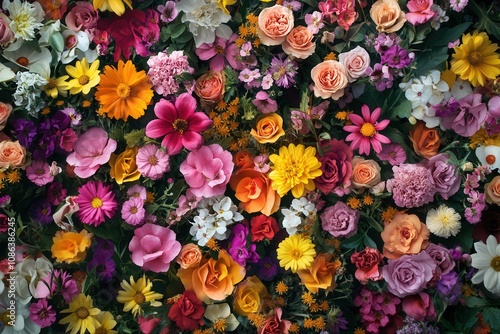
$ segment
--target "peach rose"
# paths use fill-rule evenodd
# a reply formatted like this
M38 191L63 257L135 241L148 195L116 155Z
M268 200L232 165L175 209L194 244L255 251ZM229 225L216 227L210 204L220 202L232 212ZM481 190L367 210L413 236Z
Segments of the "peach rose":
M0 131L4 129L6 124L9 117L12 112L13 108L11 104L0 102Z
M405 13L401 9L399 5L397 0L377 0L372 6L370 10L370 15L372 19L376 25L376 29L380 32L384 32L388 33L395 32L402 28L406 20Z
M370 57L368 53L364 48L358 46L348 52L342 53L338 56L340 62L345 66L348 78L348 80L350 83L361 77L365 76L366 70L370 64Z
M348 83L348 79L345 66L338 61L334 60L327 60L316 65L311 71L311 77L314 83L313 87L315 96L325 99L330 98L337 100L344 95L344 89Z
M86 251L88 247L90 247L93 234L88 232L87 230L83 230L78 233L77 232L57 231L55 236L53 238L53 243L51 247L52 257L56 258L56 262L76 263L84 260L86 256Z
M177 274L184 286L186 290L193 290L196 294L198 299L206 303L213 301L222 301L233 292L235 285L242 281L246 274L245 268L234 261L230 255L224 250L220 250L217 261L211 258L204 258L200 263L198 267L193 267L186 269L180 268Z
M199 77L196 81L195 88L195 92L198 96L204 106L212 106L221 100L225 91L225 75L221 72L211 70Z
M500 176L495 176L492 180L492 181L486 184L485 185L485 199L487 203L492 204L500 205Z
M26 160L26 149L20 145L19 141L3 140L5 141L0 142L0 169L7 169L10 167L24 167Z
M175 261L180 265L181 268L186 269L197 266L201 261L202 257L202 253L198 245L191 243L183 245Z
M394 216L390 222L386 224L381 234L381 236L384 242L383 251L384 256L390 259L395 259L408 254L416 254L427 247L429 243L429 237L430 233L426 225L415 215L398 212Z
M264 174L254 169L253 165L240 169L232 175L229 184L235 192L235 196L241 203L241 205L246 212L251 213L260 212L268 216L276 212L279 208L281 198L271 186L271 180Z
M275 113L271 113L263 117L257 122L256 126L256 130L252 129L250 133L260 144L270 143L274 143L281 137L285 135L283 128L283 120L281 116Z
M353 188L358 190L362 190L374 187L381 182L381 176L380 174L381 168L377 162L370 159L366 161L363 157L355 156L351 162L353 170L351 178L351 184Z
M279 5L274 5L274 6L263 9L258 17L257 32L262 44L269 46L279 45L283 43L294 26L294 19L292 10L290 8Z
M314 260L309 269L302 270L298 270L297 273L305 287L312 293L316 294L320 288L330 292L336 287L335 276L337 269L341 267L341 262L337 259L332 260L332 254L318 254Z
M268 296L268 292L266 288L261 281L257 276L251 276L246 279L238 285L234 294L234 312L240 315L245 316L251 313L256 313L260 311L262 302L261 304L262 299Z
M283 42L282 47L284 52L289 55L301 59L306 59L314 53L316 45L312 42L313 36L312 32L308 28L304 26L297 26L288 34L285 41Z
M441 143L437 128L430 129L426 127L425 122L421 121L418 121L415 126L411 129L410 134L410 139L413 145L415 153L428 159L437 154Z

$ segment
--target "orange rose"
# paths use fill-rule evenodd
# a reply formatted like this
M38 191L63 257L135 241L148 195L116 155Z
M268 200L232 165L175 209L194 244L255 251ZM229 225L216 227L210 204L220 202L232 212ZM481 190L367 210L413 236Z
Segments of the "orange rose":
M3 140L5 141L0 142L0 169L7 169L10 167L24 167L26 160L26 149L20 145L19 141Z
M262 44L269 46L278 45L282 44L286 37L294 27L294 18L292 10L287 7L279 5L274 5L274 6L263 9L258 17L257 32Z
M57 231L55 236L53 238L53 244L51 248L53 258L56 258L56 262L64 262L69 263L80 262L84 260L86 256L86 250L91 244L91 239L93 234L84 229L80 232Z
M384 32L388 33L395 32L402 28L406 20L405 13L401 9L399 5L397 0L379 0L373 4L370 10L370 15L372 19L376 25L376 29L380 32Z
M256 313L260 311L262 298L268 296L268 292L266 288L257 276L251 276L237 286L234 295L234 312L240 315L245 316L251 313Z
M381 236L384 242L383 255L389 259L395 259L407 254L416 254L427 247L429 243L429 237L430 233L426 225L422 223L416 215L397 212L390 222L386 224L381 234Z
M344 89L348 83L348 79L345 66L336 60L327 60L316 65L311 71L311 77L314 83L313 87L315 96L325 99L331 98L337 100L344 95Z
M312 293L317 294L319 289L324 289L330 292L336 287L335 277L337 269L341 267L341 263L338 259L332 260L332 254L318 254L308 270L298 270L297 273L305 287Z
M229 184L235 192L235 197L238 199L246 212L251 213L260 212L268 216L269 216L279 209L280 201L280 197L271 185L271 181L267 176L267 175L253 169L253 166L240 169L232 175Z
M301 59L306 59L314 53L316 44L312 42L313 36L312 32L308 28L304 26L297 26L288 34L285 41L283 42L282 47L284 52L289 55Z
M210 107L214 105L222 99L225 89L225 75L221 72L211 70L199 77L196 81L195 88L195 92L199 97L201 101L204 106Z
M250 133L260 144L269 143L275 143L279 138L285 134L283 127L283 120L281 116L275 113L271 113L263 117L257 122L256 129L252 129Z
M197 266L200 262L202 258L202 253L199 247L196 244L190 243L182 246L181 250L176 259L176 261L180 266L181 268L186 269Z
M426 127L425 122L421 121L418 121L415 126L411 129L410 134L410 139L413 144L413 148L416 154L422 156L427 159L437 154L441 143L437 128L430 129Z
M126 182L130 182L138 180L142 174L138 170L136 162L136 158L138 150L138 147L131 148L127 147L124 152L118 155L112 153L109 161L110 167L111 165L110 176L119 184Z
M0 131L3 130L11 113L13 109L12 105L6 103L0 102Z
M381 177L380 172L381 168L377 162L373 160L365 160L363 157L355 156L351 162L353 170L351 178L351 183L353 188L358 190L362 190L374 187L381 182Z
M186 269L180 268L177 274L184 286L186 290L193 290L196 294L199 300L210 304L211 300L220 301L225 300L226 297L232 294L235 285L242 281L246 274L245 268L235 262L229 254L224 250L219 250L218 259L206 258L201 261L198 267L193 267Z
M500 176L495 176L492 180L492 181L486 184L485 185L485 199L487 203L492 204L500 205Z

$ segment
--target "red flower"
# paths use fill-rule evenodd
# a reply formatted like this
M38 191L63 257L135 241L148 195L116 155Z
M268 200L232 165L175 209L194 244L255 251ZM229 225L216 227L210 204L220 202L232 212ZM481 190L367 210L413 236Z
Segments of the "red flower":
M262 327L258 329L258 334L287 334L292 323L288 320L281 319L282 313L282 308L275 308L274 313L269 316L264 322Z
M261 241L266 238L270 240L273 239L274 235L279 231L279 227L277 223L275 218L271 217L262 214L251 219L251 224L252 242Z
M192 331L205 324L202 318L205 311L203 304L197 297L195 293L190 290L186 290L183 294L170 309L168 315L169 319L174 322L182 331Z

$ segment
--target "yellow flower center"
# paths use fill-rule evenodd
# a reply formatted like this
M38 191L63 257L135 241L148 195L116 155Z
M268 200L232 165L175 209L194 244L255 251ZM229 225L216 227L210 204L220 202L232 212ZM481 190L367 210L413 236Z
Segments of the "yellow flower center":
M360 132L363 136L367 137L371 137L375 135L376 134L376 130L374 125L370 123L364 123L361 128Z
M134 296L134 300L137 304L141 304L145 302L146 298L145 297L141 292L137 292Z
M292 257L295 260L299 260L302 256L303 255L301 251L299 249L295 249L290 252L291 259Z
M218 319L213 325L213 329L217 332L225 332L227 327L226 319Z
M100 208L103 204L102 200L100 198L96 197L92 199L91 206L95 209Z
M215 48L216 53L221 54L225 52L223 51L225 51L223 47L219 45L218 44Z
M498 255L493 258L492 258L491 262L491 266L495 271L500 272L500 255L499 257Z
M29 64L29 59L23 56L21 57L20 57L15 61L22 66L23 66L27 67Z
M188 128L188 123L186 120L182 119L176 119L173 124L173 128L181 134Z
M51 78L47 80L48 82L46 87L49 89L52 89L57 87L57 81L55 79Z
M85 319L89 316L89 312L88 312L87 308L83 307L80 307L76 312L76 316L80 319Z
M477 65L481 63L482 57L480 52L474 51L475 52L471 52L468 57L468 61L473 65Z
M100 327L96 329L94 333L95 334L106 334L108 333L106 329L107 328L101 327Z
M157 157L155 156L150 156L148 160L149 164L153 165L153 166L157 165L158 161Z
M120 83L117 88L116 91L117 95L121 98L124 99L130 96L130 87L127 85L123 83Z
M132 214L136 214L138 211L137 207L132 207L130 211Z
M52 5L54 9L58 9L60 8L62 4L61 1L57 0L52 0ZM95 333L97 334L97 332Z
M80 85L84 85L88 84L90 80L89 76L85 75L81 75L78 79L78 81Z

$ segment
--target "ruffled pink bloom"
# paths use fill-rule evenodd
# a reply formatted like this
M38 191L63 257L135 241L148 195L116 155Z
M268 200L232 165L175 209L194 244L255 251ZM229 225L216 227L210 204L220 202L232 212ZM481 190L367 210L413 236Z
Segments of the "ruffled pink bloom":
M413 25L423 24L433 18L435 12L430 8L433 4L433 0L411 0L407 3L407 7L409 11L406 15L406 19Z
M34 160L26 169L26 174L28 179L32 182L39 186L42 186L53 181L54 177L50 172L50 167L48 163L44 161L38 160Z
M226 186L230 179L234 166L231 153L224 150L219 144L213 144L208 146L202 146L198 151L190 152L187 157L180 165L180 171L184 176L187 183L190 187L191 191L194 196L203 197L207 198L216 196L223 195L226 189Z
M144 270L149 270L157 273L162 272L167 272L170 266L170 262L176 258L181 249L181 244L177 241L175 232L165 227L152 224L146 224L141 227L134 230L134 235L129 244L129 250L132 252L131 257L133 262Z
M127 224L135 226L141 224L144 220L146 212L144 206L144 200L139 197L133 197L128 200L124 202L122 207L121 214L122 219L124 219Z
M240 51L234 41L238 38L238 34L233 34L229 40L220 37L216 37L214 43L206 44L208 43L204 43L194 51L200 60L209 60L210 69L216 71L222 71L228 63L234 70L242 70L246 68L246 64L240 61Z
M83 223L86 224L97 226L104 222L108 218L112 218L116 211L118 205L115 199L115 194L110 190L111 186L102 183L98 181L91 181L81 186L78 190L79 195L78 195L75 201L79 205L78 216Z
M359 148L359 153L369 155L372 147L376 153L380 153L382 151L382 147L381 143L388 144L392 141L388 138L378 132L389 126L390 121L388 120L377 121L381 114L381 108L376 108L371 115L368 105L362 105L362 117L355 114L350 114L349 117L351 121L354 125L343 126L344 131L351 132L346 138L346 141L351 141L350 147L353 151Z
M74 171L76 175L82 178L87 178L95 174L101 165L106 164L109 160L111 155L115 150L117 146L117 142L114 140L109 138L107 132L100 128L95 127L88 130L78 138L78 140L74 146L74 152L69 155L66 159L66 162L70 165L75 167Z
M42 328L48 327L52 325L56 320L56 310L51 307L48 303L46 299L41 299L36 302L31 304L29 307L30 314L29 316L30 320L34 322L34 323Z
M154 180L160 179L164 173L170 170L169 155L165 151L160 149L161 148L154 144L147 144L139 149L136 158L136 163L138 167L138 170L143 176L148 177Z
M179 153L183 147L191 151L199 149L203 144L203 139L200 133L208 129L213 123L205 113L201 112L196 112L197 104L196 99L187 93L182 93L175 102L175 105L165 99L161 99L155 106L154 110L155 114L158 118L150 122L146 127L146 135L151 138L159 138L164 136L162 142L162 146L166 148L167 154L171 156Z
M269 96L266 92L262 91L260 91L256 94L256 98L252 100L252 103L256 106L259 111L265 114L276 112L278 108L277 102L271 98Z

